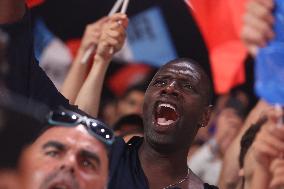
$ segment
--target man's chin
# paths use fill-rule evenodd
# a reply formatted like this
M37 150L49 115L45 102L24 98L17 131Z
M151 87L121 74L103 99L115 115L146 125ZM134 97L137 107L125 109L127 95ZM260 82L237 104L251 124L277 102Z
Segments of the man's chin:
M164 152L168 152L176 150L176 141L172 135L170 135L158 133L154 131L146 131L144 137L145 137L145 141L153 148L158 151Z

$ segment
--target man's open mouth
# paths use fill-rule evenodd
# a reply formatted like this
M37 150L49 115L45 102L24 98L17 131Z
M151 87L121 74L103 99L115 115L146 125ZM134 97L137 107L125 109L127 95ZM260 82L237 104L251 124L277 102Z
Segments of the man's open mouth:
M168 126L173 124L174 123L179 119L179 115L177 110L175 106L171 104L167 103L158 103L157 108L156 106L155 119L156 124L160 125L161 126Z

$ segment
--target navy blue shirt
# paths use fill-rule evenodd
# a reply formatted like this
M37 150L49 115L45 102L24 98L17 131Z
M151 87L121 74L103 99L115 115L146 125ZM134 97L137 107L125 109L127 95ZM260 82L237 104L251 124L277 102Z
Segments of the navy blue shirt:
M122 138L117 138L111 151L110 162L110 172L109 189L149 189L148 181L141 166L140 159L139 161L138 151L144 139L140 137L134 137L126 144ZM204 189L217 189L217 187L210 185L206 183L204 185Z

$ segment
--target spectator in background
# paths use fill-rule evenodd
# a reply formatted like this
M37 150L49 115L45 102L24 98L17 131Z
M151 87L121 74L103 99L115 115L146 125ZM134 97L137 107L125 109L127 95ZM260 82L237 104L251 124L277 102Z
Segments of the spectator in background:
M144 98L144 94L147 87L157 70L156 68L146 64L136 64L138 63L128 64L123 63L119 65L123 67L116 71L108 78L106 78L105 86L105 90L102 97L102 101L100 105L100 109L99 116L102 119L111 126L119 119L117 115L118 111L118 103L125 95L131 88L131 92L134 88L136 95L130 95L133 96L131 101L135 100L135 103L131 105L129 103L127 105L131 107L130 112L135 113L139 112L141 107L141 99ZM113 94L112 98L108 97L109 94ZM110 66L109 72L112 68ZM126 104L128 103L119 103L122 104ZM129 77L125 77L126 74ZM115 64L109 65L114 66ZM141 95L143 92L143 97Z
M135 114L142 115L142 111L143 107L144 97L146 89L146 86L142 85L135 85L127 89L123 96L119 98L116 104L116 119L117 121L122 117L131 114Z
M123 137L126 142L134 136L140 136L142 137L144 132L143 125L143 121L141 116L136 114L130 114L122 117L116 122L113 128L115 132L116 135L119 136Z
M21 182L20 171L22 165L23 165L21 161L22 157L22 153L26 147L32 143L36 136L40 132L41 126L40 128L41 123L37 120L23 113L17 111L12 108L1 105L0 108L0 149L1 153L0 158L0 189L27 189L29 188L24 188Z
M190 168L201 178L205 181L213 185L217 185L222 165L222 160L225 153L227 149L240 130L243 124L244 114L244 108L242 103L234 97L230 97L225 105L223 109L221 109L216 119L216 126L214 136L200 148L194 153L192 157L189 157L189 161L188 163Z

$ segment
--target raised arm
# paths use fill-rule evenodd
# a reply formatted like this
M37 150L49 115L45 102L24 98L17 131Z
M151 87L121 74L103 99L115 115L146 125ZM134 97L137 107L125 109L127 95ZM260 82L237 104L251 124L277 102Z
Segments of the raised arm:
M125 31L128 24L128 20L126 14L116 14L111 16L106 24L104 24L102 32L97 49L93 65L89 74L76 99L75 104L79 106L79 108L83 110L87 113L95 117L98 115L99 105L102 87L106 71L112 58L114 54L122 48L126 35Z
M15 22L19 20L24 16L25 12L25 1L23 0L0 0L0 24L4 24L11 23Z
M88 64L82 64L81 62L87 50L92 47L97 46L101 33L103 25L103 24L107 22L108 18L104 17L96 22L88 25L87 26L84 33L80 47L76 56L69 72L65 80L61 89L61 93L68 99L71 104L74 104L77 96L87 76L87 72ZM91 59L94 55L95 51L90 55L89 59Z

